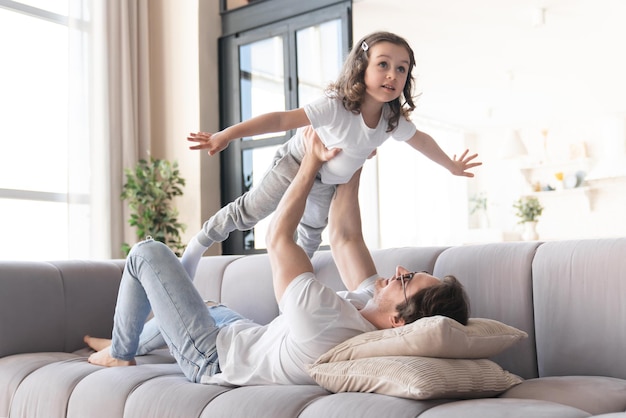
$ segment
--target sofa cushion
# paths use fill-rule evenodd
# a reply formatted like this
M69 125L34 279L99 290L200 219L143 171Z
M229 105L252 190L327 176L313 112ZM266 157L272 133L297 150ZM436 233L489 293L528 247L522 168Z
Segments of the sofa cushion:
M587 418L591 417L587 412L568 406L551 402L522 399L510 399L490 398L488 399L481 399L465 400L448 403L431 408L419 416L419 418L509 418Z
M450 318L442 316L425 317L402 327L373 331L356 336L338 345L318 358L317 363L331 362L379 356L412 356L475 359L491 357L505 350L520 340L527 337L526 333L515 328L494 320L479 318L470 318L467 327Z
M558 377L547 377L535 379L530 379L504 393L501 397L510 398L542 400L549 401L571 406L595 415L616 412L626 411L626 380L600 376L560 376Z
M513 326L528 333L528 338L491 359L499 364L505 369L524 378L538 377L535 344L532 283L533 279L531 267L534 255L541 243L537 242L505 242L476 245L465 245L450 248L442 253L438 259L433 272L435 276L455 275L464 286L471 302L471 312L473 317L491 318Z
M498 394L517 384L521 383L522 379L504 370L494 362L486 359L473 360L463 359L447 359L406 356L390 356L384 357L363 358L355 360L316 364L310 367L311 376L323 387L333 392L371 392L393 396L415 399L468 398L490 397Z
M299 414L297 418L341 418L356 417L360 418L371 417L415 418L425 411L435 406L454 401L441 399L433 400L417 400L380 395L375 393L351 392L341 392L319 398L310 404Z
M548 242L539 247L533 263L533 290L536 326L536 339L539 377L575 375L599 375L626 379L626 364L624 350L626 346L626 328L624 324L626 301L626 238L561 241Z

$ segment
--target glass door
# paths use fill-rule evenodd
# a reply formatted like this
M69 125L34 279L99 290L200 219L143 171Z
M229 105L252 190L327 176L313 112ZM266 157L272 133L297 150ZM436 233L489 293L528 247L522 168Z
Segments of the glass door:
M221 39L222 111L222 128L265 113L296 108L323 95L326 85L337 77L348 48L347 9L333 7L324 10L299 16L265 27ZM222 154L222 205L227 204L256 185L269 167L276 149L292 136L294 132L275 132L233 141ZM270 218L257 223L254 229L240 233L235 232L223 245L223 254L241 254L265 251L265 235Z

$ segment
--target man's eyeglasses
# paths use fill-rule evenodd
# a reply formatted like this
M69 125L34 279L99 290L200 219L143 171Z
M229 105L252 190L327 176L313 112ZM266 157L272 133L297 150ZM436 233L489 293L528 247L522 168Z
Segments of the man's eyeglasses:
M406 304L408 305L408 299L406 291L406 283L412 279L418 272L408 272L410 273L405 273L395 277L394 280L401 280L404 295ZM423 273L430 274L426 271L422 271L418 273Z

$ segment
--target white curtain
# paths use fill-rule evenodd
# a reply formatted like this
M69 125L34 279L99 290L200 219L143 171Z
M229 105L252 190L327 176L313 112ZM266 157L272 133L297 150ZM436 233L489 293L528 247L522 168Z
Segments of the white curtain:
M452 176L447 170L429 160L403 143L390 140L379 148L377 158L378 184L379 246L383 248L410 246L454 245L462 243L467 224L467 178ZM459 154L466 148L465 137L462 131L427 120L419 120L418 127L431 135L448 155Z
M77 191L87 188L90 196L88 226L81 221L84 217L70 215L70 229L78 233L87 227L90 232L88 258L120 258L122 254L120 249L123 242L134 242L134 233L126 223L129 216L120 196L125 179L124 168L133 167L139 159L148 157L150 142L150 102L148 0L71 0L71 48L72 90L70 95L76 119L70 122L71 151L89 148L90 161L71 158L70 176L72 189ZM74 253L83 257L79 249Z

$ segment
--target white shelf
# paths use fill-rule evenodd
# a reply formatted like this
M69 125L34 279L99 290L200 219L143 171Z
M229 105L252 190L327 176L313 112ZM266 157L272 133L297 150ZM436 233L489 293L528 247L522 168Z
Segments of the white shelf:
M526 195L531 196L535 196L541 200L545 198L548 199L554 198L558 199L559 197L580 195L585 199L589 210L593 210L593 187L587 186L586 185L579 187L559 190L549 191L545 191L531 192Z
M540 164L529 165L521 167L520 170L527 182L532 188L535 183L540 183L542 187L546 184L555 184L556 182L555 174L559 173L563 173L564 177L573 175L579 171L582 171L588 174L591 163L591 158L582 158L582 159L559 161L548 162Z
M591 158L581 158L573 160L551 161L545 163L529 165L521 167L520 170L529 186L533 190L539 188L543 189L549 186L556 190L547 190L533 191L526 194L543 199L562 198L566 196L572 196L581 195L585 200L590 211L593 207L592 192L593 188L585 181L583 176L582 184L577 184L581 181L574 177L579 172L588 173L591 165ZM555 175L562 172L563 180L559 182ZM564 187L567 185L571 187Z

